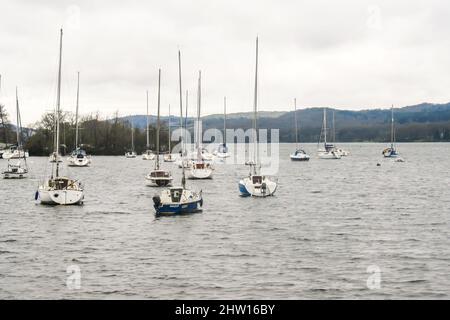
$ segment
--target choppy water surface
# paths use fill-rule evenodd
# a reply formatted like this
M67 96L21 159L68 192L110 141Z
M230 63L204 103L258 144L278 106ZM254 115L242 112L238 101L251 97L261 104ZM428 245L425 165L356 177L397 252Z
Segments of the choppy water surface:
M263 199L239 198L236 182L249 171L245 166L217 165L213 181L189 181L191 187L204 190L204 212L187 216L155 218L151 198L159 189L145 187L144 176L152 166L152 162L121 157L93 157L92 168L70 168L71 176L80 178L85 185L86 199L83 206L67 207L48 207L34 204L34 192L48 160L44 158L29 158L33 177L27 180L15 181L0 180L0 298L69 298L119 298L208 299L231 298L293 299L304 298L449 298L450 149L448 144L406 144L398 146L406 163L394 163L381 159L382 144L341 144L353 154L341 160L318 160L315 156L316 145L308 144L304 147L313 157L309 163L290 162L288 155L294 145L282 144L280 148L279 188L275 197ZM66 285L66 268L76 264L81 270L81 289L71 291ZM374 273L366 273L369 266L380 270L381 284L379 289L368 289L366 280ZM180 170L169 164L173 173L178 181ZM6 166L6 160L0 160L0 167Z

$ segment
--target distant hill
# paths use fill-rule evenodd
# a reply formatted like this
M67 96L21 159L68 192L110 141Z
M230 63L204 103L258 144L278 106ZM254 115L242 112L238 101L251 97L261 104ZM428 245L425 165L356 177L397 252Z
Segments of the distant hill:
M440 104L424 103L417 105L394 109L398 141L450 141L450 103ZM389 130L391 115L390 109L377 109L354 111L326 108L328 117L328 127L332 136L332 120L334 112L336 140L344 142L379 141L389 141ZM295 142L294 121L294 112L263 112L258 113L259 128L280 129L280 142ZM308 142L318 142L322 124L323 108L305 108L297 111L299 126L299 136L301 141ZM240 128L247 129L251 127L252 112L236 113L227 115L227 128L233 129ZM223 115L214 114L203 117L203 130L210 128L223 128ZM122 118L124 120L133 120L134 126L138 128L145 128L146 122L146 115L135 115ZM179 125L179 117L171 116L171 125L175 127ZM149 120L151 124L156 123L156 117L152 115ZM193 119L188 117L188 127L192 125ZM162 122L167 123L168 117L161 117Z

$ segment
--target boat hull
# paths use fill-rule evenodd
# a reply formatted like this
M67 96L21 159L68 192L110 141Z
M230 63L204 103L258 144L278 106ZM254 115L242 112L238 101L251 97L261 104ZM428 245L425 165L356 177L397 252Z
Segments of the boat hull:
M191 169L188 173L188 179L212 179L212 176L213 170L209 168L205 169L195 169L191 168Z
M4 172L3 173L3 178L6 179L22 179L27 178L27 172L20 172L22 173L16 172L10 172L6 171Z
M75 167L85 167L89 166L91 162L89 158L85 157L82 158L70 157L68 159L68 166Z
M196 201L180 204L163 204L158 207L154 205L156 212L157 215L175 215L188 214L198 212L200 211L202 206L203 202L202 200L196 200Z
M273 196L277 189L278 184L275 182L267 179L263 180L262 184L253 184L251 178L244 178L239 183L239 189L241 197L250 197L248 196L257 197L264 197ZM265 186L263 187L263 183Z
M83 191L75 190L47 190L41 187L38 192L41 204L54 205L73 205L82 204L83 198L84 200L84 195Z

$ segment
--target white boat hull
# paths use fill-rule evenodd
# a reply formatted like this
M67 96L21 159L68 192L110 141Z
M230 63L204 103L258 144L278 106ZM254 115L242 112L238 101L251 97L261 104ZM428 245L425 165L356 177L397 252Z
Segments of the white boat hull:
M84 198L84 194L83 191L75 190L50 190L43 188L39 188L39 196L41 204L58 205L70 205L81 204Z
M337 152L331 151L319 151L318 154L319 159L341 159L341 154L340 156Z
M252 179L251 177L247 177L239 181L239 188L241 196L264 197L273 196L277 189L278 184L275 182L265 177L261 183L253 183Z
M6 151L2 154L2 158L5 159L21 159L29 157L29 153L24 151L14 150L13 152L7 151Z
M90 165L91 164L91 160L87 157L80 158L74 157L70 157L67 159L68 161L67 165L73 167L86 167Z
M142 157L143 160L154 160L155 158L155 154L143 154Z

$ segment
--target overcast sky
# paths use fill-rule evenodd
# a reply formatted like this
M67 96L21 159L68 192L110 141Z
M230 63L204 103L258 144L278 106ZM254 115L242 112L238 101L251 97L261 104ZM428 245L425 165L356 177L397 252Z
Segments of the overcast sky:
M76 72L81 71L80 113L98 111L106 117L118 109L121 115L145 114L145 91L149 89L151 113L155 113L158 68L162 68L162 112L167 115L169 103L178 113L177 50L182 52L183 86L190 91L190 111L194 110L195 92L198 70L202 70L202 96L203 114L222 113L223 95L227 96L229 112L250 111L252 102L256 34L260 39L260 110L290 110L295 96L300 107L327 106L348 109L386 108L391 104L401 106L427 102L441 103L450 101L450 2L443 0L399 0L373 1L357 0L330 1L320 0L273 1L261 0L129 1L94 0L74 1L2 0L0 14L0 73L2 77L1 103L5 104L10 114L14 115L14 89L18 86L24 125L32 123L55 105L58 54L59 28L64 27L63 53L62 108L74 111L76 92Z

